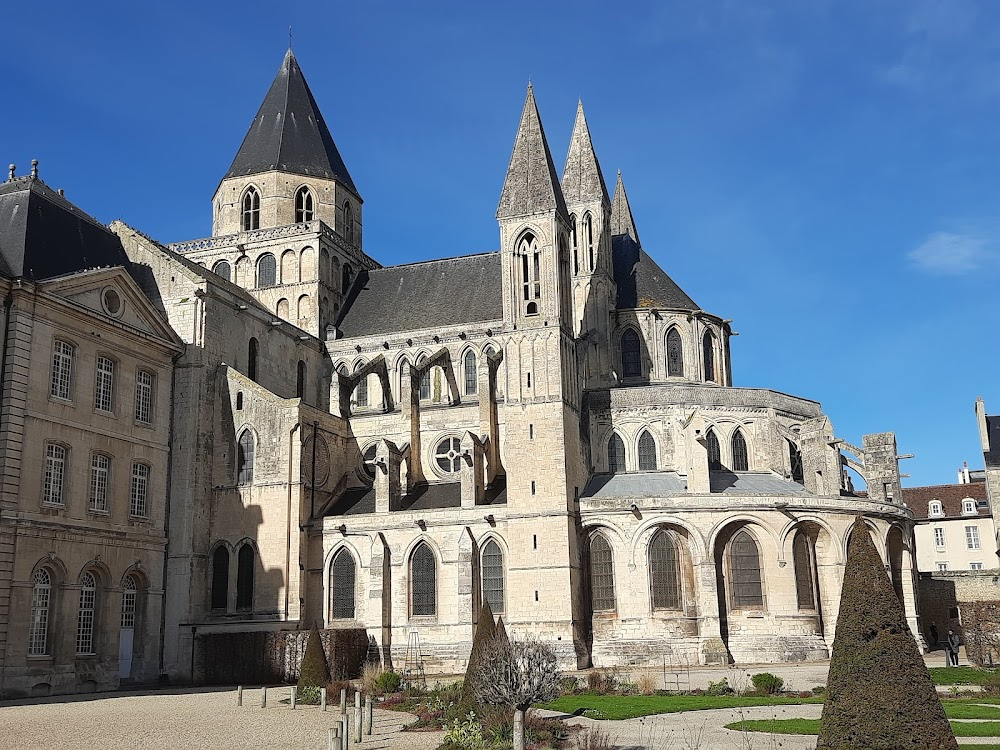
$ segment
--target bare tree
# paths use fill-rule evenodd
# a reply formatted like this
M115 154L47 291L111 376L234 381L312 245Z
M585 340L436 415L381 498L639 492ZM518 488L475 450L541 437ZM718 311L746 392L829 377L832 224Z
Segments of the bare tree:
M526 639L507 642L496 639L484 650L479 671L475 679L474 689L479 703L514 707L514 717L512 750L524 750L524 722L525 714L532 704L553 700L560 694L559 679L555 654L549 646L533 639Z

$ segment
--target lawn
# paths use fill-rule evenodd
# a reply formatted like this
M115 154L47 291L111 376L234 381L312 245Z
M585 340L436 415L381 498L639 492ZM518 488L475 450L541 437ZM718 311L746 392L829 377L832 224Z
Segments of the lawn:
M997 673L996 669L981 669L970 666L960 666L958 667L931 667L929 671L933 680L936 685L979 685L986 676Z
M655 714L714 709L779 705L798 705L824 702L821 696L806 698L775 696L740 696L680 695L624 696L585 694L576 694L563 696L539 707L576 715L584 714L590 718L612 720L630 719Z
M726 728L739 731L764 732L764 733L809 735L818 734L820 723L820 719L765 719L763 720L747 720L727 724ZM952 721L951 725L956 737L1000 737L1000 722L996 721L974 722L960 722Z

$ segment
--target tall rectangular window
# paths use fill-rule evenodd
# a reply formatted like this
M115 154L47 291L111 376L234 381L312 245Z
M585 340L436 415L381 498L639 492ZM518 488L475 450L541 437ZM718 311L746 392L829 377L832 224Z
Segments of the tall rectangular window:
M54 397L68 400L72 397L70 390L74 349L71 344L56 339L53 354L51 384L50 394Z
M974 562L970 563L970 569L975 571L976 570L983 570L983 563L981 562Z
M114 361L106 357L98 356L97 361L97 375L95 393L95 409L109 412L113 411L113 404L114 382L115 365Z
M110 460L107 456L100 454L94 454L92 458L90 489L90 500L89 505L91 510L102 512L107 512L107 504L109 480Z
M935 545L939 548L944 548L945 544L945 540L944 529L940 528L935 528L934 533Z
M965 529L968 549L980 549L980 543L979 530L977 526L966 526Z
M151 424L151 413L153 386L154 378L151 372L145 370L141 370L137 372L136 382L135 405L135 421L146 424Z
M94 631L96 608L96 579L92 573L86 572L81 580L81 584L77 625L76 654L94 654Z
M46 447L46 455L43 488L43 503L53 505L63 505L63 496L66 454L66 449L60 445L49 443Z
M135 517L144 518L148 517L148 507L147 503L148 493L148 485L150 470L148 465L140 463L134 463L132 472L130 506L130 515Z

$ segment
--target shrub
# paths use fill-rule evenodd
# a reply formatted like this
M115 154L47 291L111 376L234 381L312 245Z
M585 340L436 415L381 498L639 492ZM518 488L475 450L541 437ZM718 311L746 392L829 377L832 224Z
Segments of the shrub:
M456 718L451 724L447 725L444 740L445 744L466 750L474 750L483 746L484 739L481 725L475 714L471 712L462 718Z
M300 667L297 687L300 694L305 687L321 688L327 685L329 680L329 672L319 632L315 627L310 633L305 652Z
M316 686L307 686L296 690L296 702L305 705L318 705L321 701L321 688Z
M874 750L898 749L903 738L907 747L931 750L958 750L955 737L907 622L906 616L863 518L859 514L851 531L827 689L818 736L817 749L864 748Z
M826 691L826 686L822 685L817 685L812 688L811 693L814 695L824 695Z
M401 676L393 671L383 671L378 674L373 681L372 692L378 695L386 695L394 693L398 690L401 683Z
M577 678L572 676L564 676L560 678L560 687L563 694L568 695L574 694L579 688L579 682Z
M635 681L634 683L638 692L643 695L653 695L656 691L656 680L655 676L647 672L635 674Z
M611 739L610 735L605 731L596 727L591 727L578 733L574 739L573 746L576 750L614 750L615 744Z
M757 693L764 695L772 695L780 693L784 685L784 680L780 677L766 672L753 675L751 680Z
M723 677L719 682L710 682L708 687L705 692L709 695L717 696L733 694L735 692L729 685L727 677Z
M613 693L620 688L620 684L613 672L603 669L590 671L587 676L588 690L591 692L604 695Z
M368 662L364 665L361 677L361 683L362 691L367 694L373 694L375 691L375 680L382 671L379 663Z
M981 681L981 686L982 692L988 695L995 696L1000 695L1000 674L992 673L984 676Z

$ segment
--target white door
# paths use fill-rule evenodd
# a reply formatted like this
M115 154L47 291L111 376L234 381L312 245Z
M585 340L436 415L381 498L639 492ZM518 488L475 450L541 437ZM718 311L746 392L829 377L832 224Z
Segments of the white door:
M129 678L131 674L132 664L133 638L134 632L134 628L121 628L120 633L119 660L119 675L120 679L124 679Z

